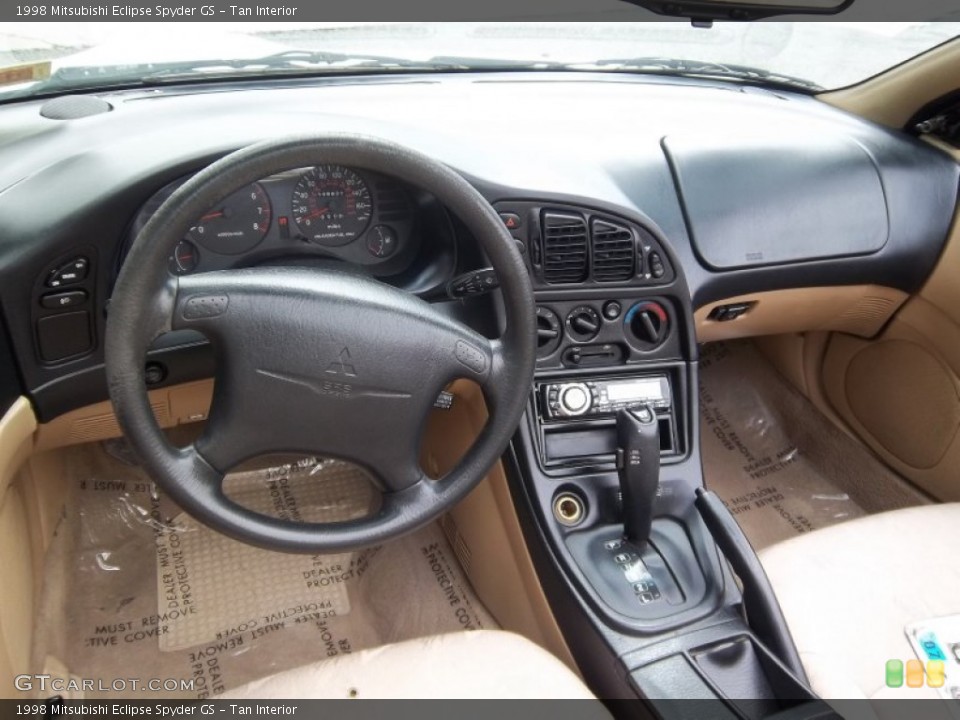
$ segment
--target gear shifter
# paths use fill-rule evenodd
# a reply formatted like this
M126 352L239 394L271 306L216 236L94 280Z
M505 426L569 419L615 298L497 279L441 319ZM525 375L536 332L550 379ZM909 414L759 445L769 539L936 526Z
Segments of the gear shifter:
M654 509L659 487L660 457L660 421L649 404L621 410L616 414L616 459L622 498L623 528L616 523L604 524L594 529L569 534L567 542L576 563L588 577L608 607L624 616L650 623L677 617L680 612L703 600L707 592L706 578L683 522L665 513L654 522Z
M649 406L644 405L635 408L619 410L616 417L617 441L616 459L622 498L625 538L641 549L645 547L651 532L654 504L659 483L660 455L659 424L656 415Z

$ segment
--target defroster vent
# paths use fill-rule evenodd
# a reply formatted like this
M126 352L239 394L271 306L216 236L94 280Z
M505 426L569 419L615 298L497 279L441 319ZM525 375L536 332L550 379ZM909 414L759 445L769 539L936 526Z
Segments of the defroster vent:
M593 279L600 282L613 282L629 280L634 274L636 258L636 245L632 231L626 226L595 219L591 224L593 272Z
M580 215L547 211L542 215L543 274L547 283L577 283L586 279L588 270L588 246L586 221Z

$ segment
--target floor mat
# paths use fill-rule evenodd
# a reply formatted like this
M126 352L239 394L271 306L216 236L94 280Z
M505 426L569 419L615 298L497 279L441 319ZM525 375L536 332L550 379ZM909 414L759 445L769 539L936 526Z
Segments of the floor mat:
M757 550L793 536L870 513L926 503L927 499L835 426L783 378L750 342L715 343L704 347L700 367L701 437L705 484L717 493L729 508Z
M70 451L71 496L48 556L34 655L35 668L72 682L64 696L92 698L152 697L209 698L241 684L286 669L370 647L437 633L497 626L476 597L437 523L404 538L354 554L303 556L267 552L230 540L191 519L160 494L139 467L119 462L95 445ZM318 521L342 520L368 513L375 494L363 473L341 462L309 459L229 475L224 491L244 505L276 516Z

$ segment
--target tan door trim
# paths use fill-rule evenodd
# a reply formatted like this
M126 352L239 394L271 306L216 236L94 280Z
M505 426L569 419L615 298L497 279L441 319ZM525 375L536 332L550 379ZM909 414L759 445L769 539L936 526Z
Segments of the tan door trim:
M10 485L15 474L32 452L33 435L37 427L37 421L32 406L26 397L19 397L0 420L0 498L4 494Z
M874 285L850 285L787 289L747 294L712 302L697 309L694 314L697 341L704 342L789 333L830 330L844 332L864 337L871 337L877 334L907 299L907 295L901 291L887 287ZM751 303L750 309L735 320L719 321L710 319L710 313L719 305Z
M887 71L871 79L850 87L819 94L817 98L826 103L873 121L897 129L902 129L915 113L927 104L957 89L960 76L960 40L953 40Z

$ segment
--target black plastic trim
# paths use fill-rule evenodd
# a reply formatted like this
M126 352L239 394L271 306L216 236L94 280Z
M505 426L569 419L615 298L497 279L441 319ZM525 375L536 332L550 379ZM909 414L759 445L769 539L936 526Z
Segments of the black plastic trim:
M18 398L23 395L18 369L15 363L14 357L5 322L0 315L0 418L4 415Z
M751 626L756 634L793 673L804 682L808 682L802 664L773 589L754 550L742 529L716 494L699 488L695 505L718 546L741 581L745 613Z
M39 423L47 422L71 410L107 400L109 396L104 366L102 363L56 379L34 390L33 399ZM211 347L205 341L155 350L148 352L146 362L160 363L166 371L163 381L149 387L150 390L213 377L215 368L214 356Z

